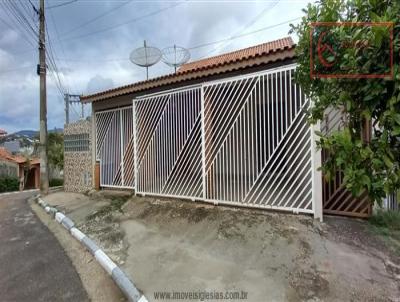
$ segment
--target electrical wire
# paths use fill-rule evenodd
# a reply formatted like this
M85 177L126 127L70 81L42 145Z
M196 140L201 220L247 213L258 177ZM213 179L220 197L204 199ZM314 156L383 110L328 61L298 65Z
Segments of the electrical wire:
M32 34L36 37L38 37L38 35L37 26L36 26L29 21L27 16L26 16L18 5L14 2L10 0L9 1L5 1L3 2L7 7L11 13L15 18L23 27L27 32L28 33Z
M224 42L226 42L241 38L247 36L251 35L277 27L293 22L297 20L301 19L301 17L299 17L288 20L275 24L260 28L253 31L242 34L236 36L218 40L200 44L187 48L189 50L195 50ZM101 60L95 60L89 61L91 60L71 59L69 60L65 58L58 58L59 61L80 62L105 62L103 63L112 62L118 62L129 61L129 58L120 58Z
M60 41L58 28L53 15L52 11L48 11L50 12L50 16L53 24L54 25L54 29L56 34L57 41L58 41L61 48L61 49L63 56L67 58L64 46L62 41ZM65 66L68 69L70 69L67 63L68 62L64 62ZM66 81L67 81L67 85L68 87L70 86L67 77L65 77ZM73 86L74 89L75 95L77 91L75 85ZM72 78L72 82L74 85L73 80L73 76Z
M121 26L137 22L138 21L155 15L159 14L176 7L186 2L188 0L185 0L178 3L176 3L165 8L159 9L147 14L131 19L131 20L120 23L95 31L84 34L71 37L68 37L64 39L61 40L63 41L67 41L79 39L94 35L112 30Z
M49 67L49 70L53 73L55 80L56 85L59 91L62 96L69 90L65 88L65 87L62 80L61 81L62 73L61 76L58 67L56 63L54 52L52 45L51 39L48 31L48 27L45 19L46 36L47 34L48 42L48 48L46 48L47 59L47 63Z
M49 6L45 9L51 9L60 7L68 5L78 1L79 0L73 0L63 3L51 6Z
M23 23L16 13L12 9L7 1L0 1L0 5L2 6L5 13L9 18L14 25L15 26L11 26L9 23L2 19L0 19L2 22L11 28L13 28L17 29L24 38L24 40L32 46L34 47L35 44L37 40L36 40L38 36L37 33L32 33L30 28L27 28L26 24ZM34 36L36 37L32 37L32 34L36 35Z
M301 17L299 17L292 19L288 20L275 24L260 28L253 31L238 35L234 37L231 37L218 40L206 43L200 44L192 47L186 48L189 50L193 50L201 48L206 47L223 42L229 41L251 35L270 29L295 21L301 19Z
M237 36L242 34L245 30L253 25L266 13L271 10L278 4L280 0L274 0L276 1L271 4L273 5L269 5L265 8L247 24L241 29L237 32L230 37L233 38ZM221 49L225 43L226 42L222 42L222 45L219 45L200 58L201 59L205 57L208 57L213 53Z
M71 33L88 25L98 20L115 11L128 4L132 3L134 1L129 0L129 1L123 3L91 19L82 23L66 32L62 33L61 36L67 36Z

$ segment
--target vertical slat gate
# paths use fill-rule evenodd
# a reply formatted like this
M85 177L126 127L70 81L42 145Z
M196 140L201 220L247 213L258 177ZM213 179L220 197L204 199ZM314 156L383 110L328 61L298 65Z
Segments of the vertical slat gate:
M193 198L202 198L201 118L201 89L197 88L183 90L137 99L135 103L136 111L137 172L137 185L136 189L138 193L147 193L160 195Z
M255 207L287 210L298 212L313 213L312 195L311 132L304 113L310 104L293 80L295 66L270 71L260 74L204 84L200 87L145 96L135 100L137 179L137 193L181 197Z
M100 161L100 186L105 187L130 188L134 188L135 184L134 177L134 143L132 106L119 109L97 112L95 116L96 122L96 160Z
M310 105L305 98L300 89L293 81L293 69L289 68L254 76L204 85L204 113L206 189L206 200L250 206L261 207L312 213L311 137L304 110Z

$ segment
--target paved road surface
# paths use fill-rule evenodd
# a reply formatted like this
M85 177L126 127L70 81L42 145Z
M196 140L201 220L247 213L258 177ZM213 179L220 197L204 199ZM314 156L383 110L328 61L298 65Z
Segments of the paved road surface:
M55 237L39 220L33 213L26 199L35 193L19 193L0 197L0 301L88 301L87 295L81 283L80 279L71 262Z

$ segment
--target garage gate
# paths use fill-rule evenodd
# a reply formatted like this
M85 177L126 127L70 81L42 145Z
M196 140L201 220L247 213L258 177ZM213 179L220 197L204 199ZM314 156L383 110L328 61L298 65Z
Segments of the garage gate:
M312 130L307 122L305 112L310 104L293 80L295 65L285 67L247 76L233 78L141 97L134 100L136 154L136 193L203 200L208 202L309 213L314 213L316 178L313 172L315 161Z
M95 114L96 142L96 160L100 162L100 183L101 187L121 188L127 188L134 189L134 137L133 133L134 129L132 106L122 108L98 112Z
M275 209L296 212L313 213L320 218L321 190L321 174L314 168L320 165L321 156L315 149L313 130L306 121L306 111L311 105L293 79L295 64L255 74L227 79L140 97L134 100L132 106L97 112L95 116L96 130L96 160L100 162L100 185L104 187L136 189L136 194L174 197L240 206Z

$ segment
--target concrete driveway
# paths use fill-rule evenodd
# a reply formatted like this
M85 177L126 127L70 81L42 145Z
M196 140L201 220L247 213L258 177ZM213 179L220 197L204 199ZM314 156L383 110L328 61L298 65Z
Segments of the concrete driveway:
M81 283L80 279L71 262L55 237L35 216L26 200L35 193L18 193L10 195L0 195L0 285L1 301L88 301L87 295Z
M164 300L177 301L188 301L186 294L209 294L222 293L225 300L240 301L312 302L367 301L385 301L400 302L400 255L387 247L380 237L370 232L366 221L327 216L323 224L306 215L293 215L254 210L230 208L176 200L132 197L125 203L129 196L106 196L107 191L88 196L61 192L49 195L45 200L66 212L82 230L97 242L129 275L150 301ZM203 301L217 301L215 298Z

